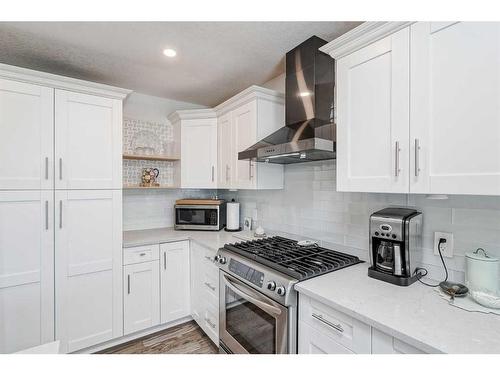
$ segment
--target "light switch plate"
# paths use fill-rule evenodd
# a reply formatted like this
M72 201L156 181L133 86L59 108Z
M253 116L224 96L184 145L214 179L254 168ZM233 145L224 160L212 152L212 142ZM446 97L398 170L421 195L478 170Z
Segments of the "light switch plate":
M434 232L434 253L435 255L439 255L438 247L439 243L439 240L442 238L446 239L446 243L442 244L441 247L441 252L443 256L443 257L447 257L449 258L453 257L454 244L453 241L453 233L441 232Z

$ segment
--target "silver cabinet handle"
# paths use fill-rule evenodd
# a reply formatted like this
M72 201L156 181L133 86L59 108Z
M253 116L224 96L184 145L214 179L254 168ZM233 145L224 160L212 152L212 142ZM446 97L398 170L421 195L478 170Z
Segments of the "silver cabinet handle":
M420 144L419 139L415 138L415 156L414 154L415 160L415 177L418 177L419 175L420 169L419 160L420 148Z
M63 212L62 214L63 208L63 203L61 199L59 202L59 228L62 229L63 227Z
M226 182L230 181L229 180L229 174L230 168L228 164L226 164Z
M213 183L214 181L214 166L212 166L211 169L211 177Z
M206 318L205 319L205 320L214 330L216 326L214 323L212 323L210 319Z
M216 288L211 285L211 284L207 282L203 283L210 289L213 291L217 290L216 289Z
M62 180L63 179L62 172L62 158L59 158L59 180Z
M398 177L400 172L400 160L399 162L400 150L401 152L399 141L396 141L395 144L395 176Z
M49 229L49 225L48 221L49 219L48 215L49 217L48 210L48 203L50 202L46 201L45 202L45 229L47 230Z
M165 271L167 268L166 254L166 250L163 254L164 266Z
M205 256L205 260L206 259L209 261L213 262L214 261L211 257L207 256Z
M146 255L146 253L144 252L142 253L140 253L140 255L141 257Z
M344 332L344 330L340 324L336 324L331 322L326 319L321 315L320 314L312 313L312 317L323 323L332 328L340 332Z
M45 157L45 178L47 181L49 177L48 174L48 157Z
M127 275L127 294L130 294L131 290L130 285L130 275Z

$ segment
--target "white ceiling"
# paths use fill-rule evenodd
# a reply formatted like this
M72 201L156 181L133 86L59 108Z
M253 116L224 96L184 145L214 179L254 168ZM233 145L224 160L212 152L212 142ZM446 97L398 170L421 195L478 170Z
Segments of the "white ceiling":
M209 106L217 104L252 84L261 84L284 72L284 54L313 34L329 41L357 26L360 22L100 22L1 22L0 27L0 62L48 72L123 87L147 94ZM162 51L168 47L176 49L178 54L174 59L163 57Z

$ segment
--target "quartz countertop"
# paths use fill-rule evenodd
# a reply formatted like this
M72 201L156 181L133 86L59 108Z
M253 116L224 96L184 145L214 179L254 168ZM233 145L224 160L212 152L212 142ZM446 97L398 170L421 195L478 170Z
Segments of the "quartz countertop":
M233 236L233 233L222 230L220 231L177 231L172 228L156 228L158 229L135 230L123 232L123 247L130 247L144 245L149 245L159 243L174 242L184 240L193 240L206 247L216 250L228 243L233 243L238 241L242 241L242 239Z
M435 353L500 353L500 315L466 311L449 305L448 301L441 298L435 289L417 282L407 287L401 287L371 278L367 276L368 263L363 263L298 283L295 287L299 292L356 318L371 326L397 338L426 352Z

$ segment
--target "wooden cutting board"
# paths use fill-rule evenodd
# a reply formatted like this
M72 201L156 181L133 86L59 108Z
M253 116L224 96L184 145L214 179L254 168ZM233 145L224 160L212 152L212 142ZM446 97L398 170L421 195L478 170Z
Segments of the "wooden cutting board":
M205 199L181 199L174 202L178 205L220 205L224 202L223 200Z

